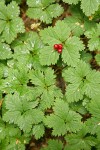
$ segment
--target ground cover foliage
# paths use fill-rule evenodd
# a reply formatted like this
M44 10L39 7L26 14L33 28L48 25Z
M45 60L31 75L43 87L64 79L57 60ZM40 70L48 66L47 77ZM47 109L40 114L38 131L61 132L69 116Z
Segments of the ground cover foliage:
M43 150L100 150L100 0L33 0L1 0L0 3L0 150L34 150L38 149ZM31 144L35 142L35 146Z

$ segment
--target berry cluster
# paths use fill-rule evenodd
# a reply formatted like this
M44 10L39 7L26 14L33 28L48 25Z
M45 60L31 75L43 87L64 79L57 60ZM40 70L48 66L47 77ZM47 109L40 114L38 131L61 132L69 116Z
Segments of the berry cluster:
M55 43L54 48L58 53L62 53L63 45L61 44L56 44Z

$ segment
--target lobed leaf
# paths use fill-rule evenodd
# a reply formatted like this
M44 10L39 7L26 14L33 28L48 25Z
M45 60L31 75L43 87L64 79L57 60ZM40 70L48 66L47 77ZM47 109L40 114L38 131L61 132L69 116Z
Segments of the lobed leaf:
M67 25L67 24L61 21L58 21L54 27L50 27L41 31L40 34L41 37L44 43L49 45L50 46L45 46L40 52L40 63L43 65L48 65L57 63L58 57L59 59L59 54L54 49L54 44L58 44L62 43L63 45L63 47L62 56L61 56L64 63L66 63L70 66L71 64L71 66L75 66L79 60L80 56L79 51L82 51L84 48L84 46L82 42L79 38L74 36L72 38L71 35L71 30ZM80 46L77 46L78 45Z
M51 140L48 141L48 146L45 148L40 149L43 150L62 150L63 148L63 143L60 141L52 139L54 140L49 139Z
M92 29L85 32L85 34L89 39L88 46L90 51L92 51L99 50L100 46L100 38L99 40L100 32L100 24L96 24L96 27L92 28Z
M67 65L70 66L76 66L77 62L78 63L80 56L79 51L82 51L84 48L83 44L80 40L79 38L74 36L75 37L70 38L65 42L65 46L62 53L62 59L64 62L65 63L69 64Z
M17 33L23 33L25 31L24 26L24 24L21 18L19 18L19 14L20 14L19 8L16 2L12 1L14 2L12 2L6 6L5 4L1 2L0 9L0 32L3 39L5 41L10 44L17 36Z
M27 101L25 97L23 96L19 96L18 92L13 95L9 94L10 95L6 96L6 100L5 102L7 111L5 112L3 116L3 120L7 122L17 124L19 128L25 132L29 133L31 129L33 124L37 124L41 122L43 118L43 113L39 109L35 109L35 107L36 107L38 103L36 104L37 103Z
M34 1L36 2L28 0L27 3L29 6L28 10L27 11L27 15L31 18L40 19L42 21L47 23L48 24L52 22L52 19L57 17L61 15L63 11L63 9L60 5L56 3L55 4L52 2L55 2L55 0L49 1L45 0L41 1Z
M4 43L0 43L0 60L4 60L7 59L12 58L12 54L11 49L9 45Z
M95 57L97 64L100 65L100 54L97 54Z
M62 0L66 3L72 4L76 4L80 1L78 0Z
M97 11L100 4L100 0L87 0L89 1L85 0L81 0L81 7L83 11L85 14L85 15L89 16L95 13L95 11Z
M65 102L61 100L58 101L57 100L53 109L54 110L54 114L50 114L50 116L47 116L44 121L47 126L51 128L53 128L53 130L52 134L55 135L59 135L57 136L64 135L65 135L67 131L71 132L75 132L79 130L80 130L81 126L81 116L75 112L70 110L69 109L68 104Z
M41 139L39 138L43 137L45 130L44 125L42 124L37 124L39 125L35 125L32 130L32 132L35 137L35 139Z

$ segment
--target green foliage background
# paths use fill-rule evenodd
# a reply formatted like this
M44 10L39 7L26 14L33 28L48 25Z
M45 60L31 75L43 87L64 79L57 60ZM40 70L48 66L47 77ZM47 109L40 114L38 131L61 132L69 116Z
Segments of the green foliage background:
M47 130L51 130L50 136L47 144L45 140L46 147L41 147L40 150L92 150L90 149L100 150L100 0L49 0L25 0L27 1L19 0L1 0L0 3L0 150L25 150L26 146L30 141L33 136L38 141L46 138ZM33 18L36 24L39 23L39 25L35 30L31 28L28 32L23 17L23 9L26 16L30 22ZM61 44L64 46L61 54L54 50L54 44Z

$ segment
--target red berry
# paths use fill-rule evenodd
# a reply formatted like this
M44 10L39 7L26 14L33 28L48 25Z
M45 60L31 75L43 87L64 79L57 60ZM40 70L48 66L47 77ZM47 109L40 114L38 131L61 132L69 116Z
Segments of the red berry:
M63 49L63 45L61 44L58 45L59 49Z
M58 50L59 46L58 44L55 44L54 47L55 50Z
M62 49L59 48L58 51L58 53L62 53Z

